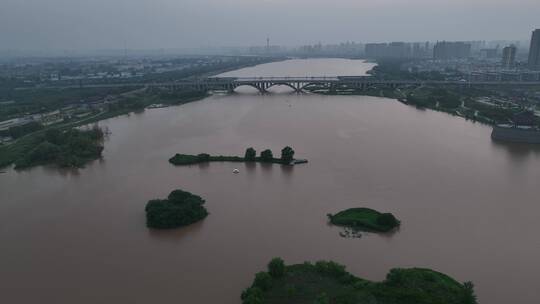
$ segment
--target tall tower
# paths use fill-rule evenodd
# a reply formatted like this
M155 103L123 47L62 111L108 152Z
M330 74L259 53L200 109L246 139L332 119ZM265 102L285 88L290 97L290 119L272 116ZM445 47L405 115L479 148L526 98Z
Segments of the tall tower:
M270 39L271 38L267 37L266 42L266 52L269 53L270 51Z
M537 29L532 32L532 34L530 48L528 62L529 68L533 70L540 70L540 29Z
M504 68L512 68L515 64L515 59L517 50L516 46L512 45L503 48L503 51L502 64Z

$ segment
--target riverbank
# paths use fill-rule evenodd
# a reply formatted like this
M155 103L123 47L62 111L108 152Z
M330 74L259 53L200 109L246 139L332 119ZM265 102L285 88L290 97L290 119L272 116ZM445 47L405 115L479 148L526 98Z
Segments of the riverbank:
M456 304L477 304L473 283L467 282L462 284L447 275L433 270L420 268L397 268L390 270L383 282L376 282L357 277L346 271L344 266L331 261L319 261L314 264L307 262L300 264L276 267L280 259L274 259L268 266L268 272L258 272L251 286L244 291L241 297L244 304L262 303L271 304L351 303L406 304L431 304L435 303Z
M170 95L166 98L161 99L157 92L152 93L144 91L136 93L126 98L127 100L120 102L115 106L110 107L108 111L97 113L89 117L73 122L62 123L49 126L36 132L25 135L10 143L0 146L0 168L6 167L22 159L44 140L43 138L48 130L58 130L64 132L78 127L95 123L99 121L124 115L128 115L131 113L144 111L146 107L154 103L158 100L167 105L179 105L200 100L210 96L205 92L186 92ZM82 167L87 162L97 158L95 157L85 161L75 162L75 167ZM37 165L37 163L30 166L15 166L18 168L26 168ZM38 164L46 164L51 162L43 161Z
M468 75L455 70L448 70L444 72L434 71L414 71L406 68L407 60L377 60L378 65L368 72L375 78L387 80L409 80L414 79L418 81L455 81L464 83L459 85L429 86L425 85L406 87L395 89L380 87L381 95L399 100L405 104L414 106L420 109L430 109L435 111L444 112L454 116L458 116L472 121L490 125L504 124L512 122L515 114L535 108L537 104L532 97L539 87L502 86L488 87L467 86ZM535 116L536 124L540 126L540 117Z
M41 137L46 130L53 129L67 130L107 119L145 110L145 108L153 104L178 105L200 100L209 96L208 92L196 91L187 91L149 90L142 88L146 82L173 81L179 79L188 79L192 77L204 77L261 64L284 60L286 58L278 58L264 57L257 60L240 61L215 67L188 69L184 71L158 74L151 78L145 78L135 90L128 90L121 88L106 89L104 91L112 94L114 101L100 106L98 110L94 109L86 116L78 119L73 116L59 123L52 124L44 128L41 126L13 140L0 145L0 168L7 167L20 159L39 143ZM39 98L45 98L46 103L53 105L51 109L62 107L66 101L80 96L87 98L102 92L97 89L84 88L61 89L52 88L25 88L17 91L27 103ZM14 117L7 116L3 119ZM42 91L46 93L38 94Z
M469 120L489 125L508 123L512 121L514 115L527 109L521 106L505 107L492 106L477 101L477 98L484 96L481 91L463 88L448 88L420 87L416 88L393 89L389 88L373 88L364 90L343 88L339 91L333 92L326 90L319 90L315 88L308 89L311 92L325 95L340 96L367 96L382 97L396 99L407 105L413 106L419 109L428 109L436 111L443 112ZM540 123L540 118L537 118L537 122Z
M15 163L15 169L23 169L41 165L51 164L60 167L81 167L90 161L100 158L103 150L103 144L104 132L100 129L96 127L89 130L79 130L74 128L66 130L58 129L48 129L24 138L17 143L4 147L0 147L0 168Z
M500 125L494 126L491 134L491 138L496 141L505 142L515 143L532 144L536 145L540 144L540 129L526 126Z

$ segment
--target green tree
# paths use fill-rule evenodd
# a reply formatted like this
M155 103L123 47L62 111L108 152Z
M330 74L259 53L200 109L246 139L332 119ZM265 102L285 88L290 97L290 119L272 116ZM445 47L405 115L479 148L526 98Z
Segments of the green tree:
M268 271L273 278L279 278L283 276L285 272L285 265L283 259L276 257L271 260L268 265Z
M49 162L58 159L62 151L60 147L56 145L46 141L39 144L15 164L19 167L23 167L28 166L32 164L43 163Z
M151 228L166 229L189 225L205 218L209 214L203 205L205 200L198 196L182 190L175 190L169 194L168 199L159 199L149 201L145 209L146 212L147 226Z
M271 162L273 159L273 155L271 150L267 149L263 151L262 151L260 155L262 161L267 162Z
M344 266L333 261L317 261L315 264L315 269L320 273L332 276L337 278L347 274L347 273Z
M243 304L262 304L263 302L262 296L261 296L254 294L250 294L245 300L244 298Z
M170 202L175 203L181 203L189 201L193 201L202 204L205 202L200 196L192 194L192 193L178 189L173 191L169 194L167 198Z
M197 160L200 162L208 162L210 159L210 155L206 153L202 153L197 155Z
M246 149L245 155L245 159L248 161L254 161L256 158L256 150L254 148L250 147L251 148Z
M285 163L290 163L294 158L295 151L292 148L288 146L281 150L281 160Z
M264 291L268 290L271 286L272 281L272 277L266 272L258 272L255 277L255 278L253 286L259 288Z
M262 291L260 288L256 287L251 287L249 288L248 288L242 292L241 297L243 304L258 304L262 303L263 295Z
M24 125L18 126L13 127L9 128L8 132L11 137L16 139L30 133L43 129L43 125L37 122L31 122Z
M463 303L466 304L477 304L477 298L474 292L474 285L472 282L468 281L463 284L464 288L464 299Z
M377 224L388 227L395 227L399 226L400 222L396 219L394 215L390 213L382 213L377 219Z
M330 302L330 300L327 294L323 292L317 296L317 298L314 302L314 304L329 304Z
M400 269L395 268L390 270L386 277L386 283L390 286L399 286L403 284L405 280L404 272Z

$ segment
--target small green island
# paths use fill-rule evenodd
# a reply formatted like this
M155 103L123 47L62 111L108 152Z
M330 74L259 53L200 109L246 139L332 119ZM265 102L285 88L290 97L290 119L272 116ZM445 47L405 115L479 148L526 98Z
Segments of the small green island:
M175 166L190 165L211 162L251 162L272 163L277 164L292 165L304 163L308 161L304 159L295 159L294 156L295 152L291 147L287 146L281 150L281 158L274 158L273 153L269 148L261 152L258 157L255 149L251 147L245 150L245 156L214 156L204 153L196 155L182 154L176 154L168 161Z
M335 225L342 226L359 230L363 230L381 232L389 232L400 225L400 221L391 213L382 213L369 208L352 208L340 212L334 215L328 213L328 217L331 223Z
M166 229L176 228L189 225L204 219L209 214L203 205L205 200L200 197L189 192L178 189L171 192L166 199L155 199L148 202L145 209L146 213L146 223L149 228Z
M390 270L384 281L380 282L371 281L354 276L345 270L345 266L331 261L319 261L314 264L307 262L300 264L286 266L281 258L274 258L268 265L268 271L257 273L251 286L241 293L242 304L353 304L362 303L385 304L477 304L474 286L471 282L460 283L447 275L429 269L415 268L404 269L398 268Z

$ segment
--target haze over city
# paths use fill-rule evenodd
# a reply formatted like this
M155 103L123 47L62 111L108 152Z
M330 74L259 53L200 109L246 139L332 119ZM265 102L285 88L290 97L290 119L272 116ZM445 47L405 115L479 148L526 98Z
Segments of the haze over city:
M0 0L0 281L0 304L121 304L144 303L225 304L540 304L538 231L540 164L540 0L155 0Z
M528 41L530 30L540 26L538 17L540 2L536 0L505 1L499 0L382 0L375 1L343 0L330 1L316 0L298 0L294 1L278 0L116 0L2 0L0 4L0 50L64 50L133 49L187 48L262 45L269 36L273 44L289 46L321 42L326 43L336 43L346 41L370 42L385 41L489 40L519 40Z

